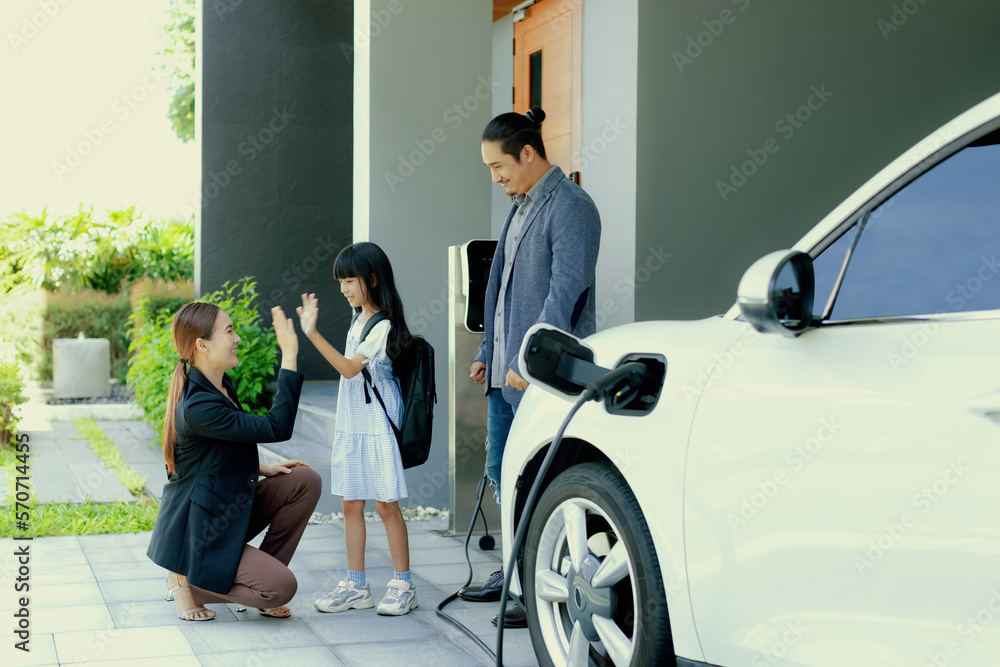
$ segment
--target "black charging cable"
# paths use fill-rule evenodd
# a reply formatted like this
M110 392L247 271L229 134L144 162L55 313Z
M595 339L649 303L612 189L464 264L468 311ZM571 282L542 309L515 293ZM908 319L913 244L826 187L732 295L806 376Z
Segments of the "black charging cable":
M497 617L497 636L495 653L467 627L443 611L446 605L458 598L457 591L441 602L436 609L437 615L456 627L469 637L488 654L494 658L496 667L502 667L504 621L510 583L518 552L525 537L529 519L537 500L541 485L561 444L565 431L575 415L584 404L591 400L600 400L607 392L618 398L632 395L641 384L647 369L643 363L630 362L611 370L601 369L604 373L589 383L562 423L537 472L521 512L521 518L512 543L510 558L504 571L504 584L501 591L500 608ZM464 543L466 560L469 568L469 576L463 588L472 583L473 571L468 551L474 525L480 512L487 478L484 474L477 490L477 502Z
M477 488L477 496L476 507L466 535L464 544L465 556L468 567L468 577L462 588L469 586L473 578L473 568L469 554L469 545L474 527L478 516L483 513L481 507L488 477L484 475L481 479ZM443 608L459 597L458 590L440 602L436 609L437 615L464 633L488 654L495 659L496 657L492 650L477 636L468 628L453 617L444 612ZM485 527L485 515L483 515L483 522ZM498 626L502 620L498 618Z

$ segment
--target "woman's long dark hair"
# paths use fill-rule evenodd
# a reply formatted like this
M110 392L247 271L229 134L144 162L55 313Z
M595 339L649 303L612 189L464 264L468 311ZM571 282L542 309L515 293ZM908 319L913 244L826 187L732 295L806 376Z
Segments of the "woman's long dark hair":
M412 340L412 336L406 324L402 302L396 289L392 267L386 254L378 245L370 242L359 242L343 248L334 261L333 273L336 280L355 278L360 280L365 294L375 308L385 312L389 319L391 326L385 351L392 361L405 357ZM354 312L360 312L362 307L356 306Z
M175 419L175 409L188 381L186 367L192 363L197 339L210 340L214 329L219 307L213 304L198 302L192 302L181 307L173 317L172 332L174 344L180 357L172 376L168 392L162 435L163 454L169 475L176 474L174 450L176 440Z

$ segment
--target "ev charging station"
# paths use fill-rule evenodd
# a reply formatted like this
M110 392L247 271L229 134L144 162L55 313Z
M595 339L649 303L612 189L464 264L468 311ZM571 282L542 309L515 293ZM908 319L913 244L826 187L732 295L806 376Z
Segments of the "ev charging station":
M497 240L473 240L448 248L449 280L449 310L448 370L450 379L448 395L449 421L449 479L450 493L449 534L465 534L474 516L478 486L484 475L487 405L483 386L474 382L469 376L469 371L484 335L484 304L486 287ZM500 535L500 512L491 489L487 489L481 511L492 534ZM473 534L483 534L478 525Z

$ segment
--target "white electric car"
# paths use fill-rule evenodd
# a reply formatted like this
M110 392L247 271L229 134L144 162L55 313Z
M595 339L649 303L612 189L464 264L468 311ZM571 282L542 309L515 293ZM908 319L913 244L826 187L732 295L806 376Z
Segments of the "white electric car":
M1000 665L1000 94L957 117L887 166L788 250L767 255L745 272L735 304L725 315L699 321L634 323L601 332L582 341L603 368L638 360L649 372L630 397L587 402L570 421L531 510L511 589L526 605L532 642L541 665L885 666ZM503 466L503 509L505 562L538 468L576 399L563 380L567 364L536 372L512 425Z

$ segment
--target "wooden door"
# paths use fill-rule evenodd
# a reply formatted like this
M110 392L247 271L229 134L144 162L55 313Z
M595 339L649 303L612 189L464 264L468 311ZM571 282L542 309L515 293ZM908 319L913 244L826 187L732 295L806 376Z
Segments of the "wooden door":
M525 9L526 17L514 23L514 110L522 114L535 105L546 112L546 119L542 125L542 136L549 160L561 167L566 174L578 172L580 164L580 128L582 0L543 0Z

